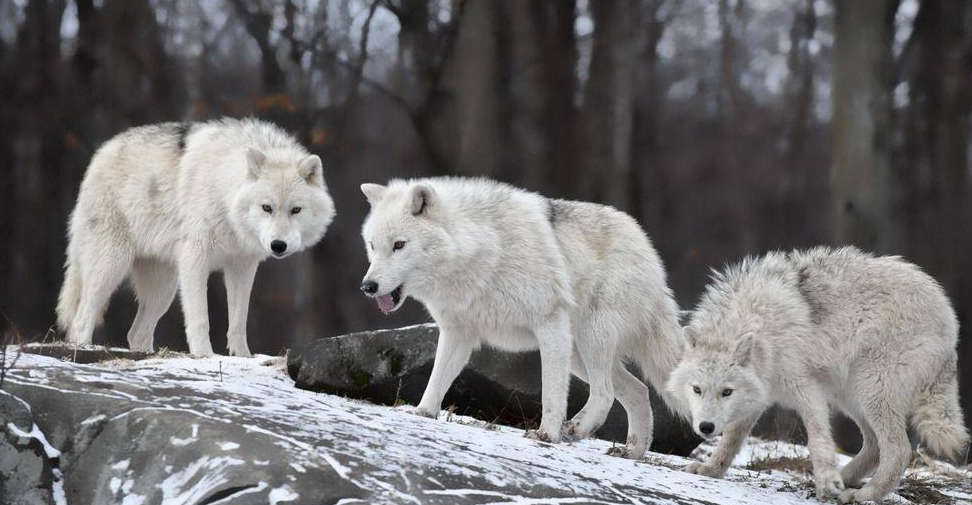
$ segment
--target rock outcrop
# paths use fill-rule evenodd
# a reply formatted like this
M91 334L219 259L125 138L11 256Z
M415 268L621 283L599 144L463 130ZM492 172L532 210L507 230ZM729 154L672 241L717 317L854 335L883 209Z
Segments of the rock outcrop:
M406 404L417 406L430 374L435 354L438 330L434 323L396 329L363 332L312 341L291 351L288 356L288 371L298 387L314 391L341 395L387 405ZM518 427L535 427L541 417L539 352L509 353L484 347L474 353L470 362L454 383L444 401L444 407L458 414L467 415L489 422ZM659 397L652 392L651 400L654 412L654 441L651 451L686 456L701 442L688 425L672 415ZM605 440L623 443L626 437L626 413L616 401L606 421L596 435ZM587 398L587 384L572 377L568 411L570 415L580 410Z

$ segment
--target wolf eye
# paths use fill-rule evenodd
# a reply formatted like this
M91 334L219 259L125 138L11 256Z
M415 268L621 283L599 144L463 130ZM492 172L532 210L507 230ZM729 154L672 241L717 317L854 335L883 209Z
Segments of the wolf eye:
M729 396L733 393L733 389L729 388L725 388L722 392L722 396L724 397L728 397Z
M296 206L291 209L291 214L296 214L300 213L302 209L300 206Z
M396 241L393 245L393 250L396 251L401 249L405 246L405 242L403 241Z
M693 392L698 395L701 395L701 391L700 387L697 386L693 386Z
M269 205L262 205L262 210L267 213L272 213L272 207Z

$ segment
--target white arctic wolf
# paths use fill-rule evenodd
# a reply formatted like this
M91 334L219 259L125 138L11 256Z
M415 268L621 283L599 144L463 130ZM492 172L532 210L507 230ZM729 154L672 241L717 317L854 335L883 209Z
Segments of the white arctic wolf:
M587 437L602 424L616 396L628 413L628 442L621 455L640 459L652 440L652 415L647 386L628 372L621 360L633 360L653 384L661 388L683 347L675 303L667 286L663 265L641 227L629 216L608 206L551 199L486 179L432 178L391 181L388 186L364 184L361 189L373 207L363 226L363 237L371 264L361 287L386 313L396 310L409 295L421 301L441 328L432 374L416 413L433 417L440 411L442 398L475 349L484 344L511 351L540 350L542 366L542 420L539 431L528 434L550 442ZM570 371L590 384L589 401L576 417L564 425Z
M690 346L666 387L688 405L696 432L707 437L723 434L717 450L706 463L690 465L686 470L710 476L722 476L761 413L773 403L797 410L807 431L818 497L838 494L841 502L878 500L894 489L912 457L907 431L909 423L935 453L955 457L968 441L957 397L956 364L957 320L943 289L919 268L896 257L874 257L853 248L818 248L803 252L772 253L716 273L684 331ZM836 407L855 420L863 435L863 448L838 474L829 419L829 406ZM860 485L869 474L873 477L859 489L848 489Z
M156 322L167 311L179 287L190 353L199 356L211 355L207 301L207 278L212 270L224 270L229 312L228 347L231 355L250 356L245 334L250 291L258 263L270 256L280 258L313 245L321 239L334 216L334 207L323 177L321 160L276 126L253 119L225 120L194 124L169 123L133 128L112 138L95 153L85 176L70 222L65 279L57 305L58 322L72 343L90 344L93 331L114 289L130 274L140 307L127 337L131 349L152 351Z

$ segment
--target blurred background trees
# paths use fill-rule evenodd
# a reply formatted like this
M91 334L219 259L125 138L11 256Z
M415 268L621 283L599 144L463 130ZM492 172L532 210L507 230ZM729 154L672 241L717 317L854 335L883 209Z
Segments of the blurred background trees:
M0 307L25 337L42 339L54 321L53 308L62 277L66 222L88 161L100 143L127 127L151 122L255 115L281 124L325 160L326 174L339 214L323 243L308 252L260 267L248 327L252 350L273 353L308 338L427 320L417 303L386 319L356 288L367 266L358 231L368 207L357 188L361 182L438 174L485 175L554 196L592 200L617 206L639 219L661 252L681 306L691 308L707 279L707 270L749 254L821 244L854 244L878 252L904 255L941 280L955 304L963 327L963 394L972 392L972 277L970 224L970 118L972 114L972 3L965 0L622 0L212 0L0 0L0 257ZM117 294L97 342L122 344L135 309L130 293ZM177 303L158 327L157 345L186 349ZM216 275L211 290L214 347L225 346L225 295Z

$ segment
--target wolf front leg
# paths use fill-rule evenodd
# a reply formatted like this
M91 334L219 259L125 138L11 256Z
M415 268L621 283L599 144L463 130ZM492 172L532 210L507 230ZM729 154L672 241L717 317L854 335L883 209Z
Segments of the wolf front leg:
M541 358L541 381L542 416L539 430L527 432L528 437L555 443L561 442L562 429L566 415L567 400L569 385L571 358L573 352L570 320L566 310L561 309L554 313L542 324L534 330L538 341Z
M247 342L246 329L249 301L255 275L259 262L258 260L240 259L224 268L224 273L228 305L228 323L227 340L229 355L234 356L251 357Z
M725 428L721 439L715 451L704 463L694 462L683 468L687 472L717 478L723 477L740 449L746 438L758 420L762 411L747 413L738 419L731 422Z
M214 355L210 341L207 292L207 280L210 272L208 258L204 249L188 246L183 248L178 261L180 295L185 323L186 332L190 354L200 357L207 357Z
M797 412L804 424L806 429L811 462L813 466L817 498L822 499L836 496L845 488L836 463L836 446L832 436L830 421L830 410L824 394L816 384L808 383L798 387L795 395Z
M439 334L433 367L428 383L418 407L412 411L418 415L434 418L438 416L444 396L455 379L468 362L476 341L468 335L440 324Z

